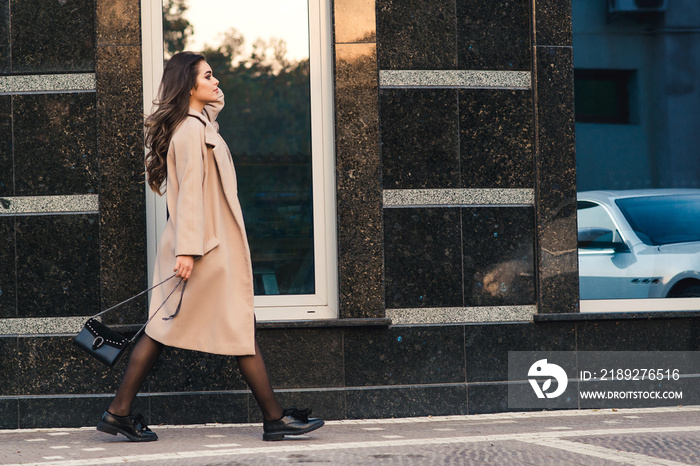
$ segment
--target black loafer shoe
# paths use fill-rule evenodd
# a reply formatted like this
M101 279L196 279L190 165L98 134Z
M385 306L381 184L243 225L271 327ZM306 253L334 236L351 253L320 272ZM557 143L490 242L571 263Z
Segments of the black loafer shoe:
M293 407L284 410L282 418L276 421L264 421L263 426L264 429L263 440L270 441L283 440L286 435L299 435L307 433L322 427L324 423L323 419L313 418L307 418L311 413L310 409L299 410Z
M127 437L130 441L141 442L154 441L158 440L158 436L148 428L142 415L132 416L116 416L106 410L97 426L97 430L103 432L113 435L121 434Z

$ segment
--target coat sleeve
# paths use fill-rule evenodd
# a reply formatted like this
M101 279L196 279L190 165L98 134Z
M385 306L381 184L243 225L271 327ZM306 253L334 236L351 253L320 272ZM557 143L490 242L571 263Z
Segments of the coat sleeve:
M186 255L199 256L203 255L204 243L203 159L203 138L204 126L198 121L187 122L173 137L171 144L178 186L178 191L176 203L176 211L174 215L175 226L175 255Z
M224 106L224 96L223 91L219 87L219 97L218 101L211 103L206 104L204 109L204 113L205 113L210 122L214 123L218 115Z

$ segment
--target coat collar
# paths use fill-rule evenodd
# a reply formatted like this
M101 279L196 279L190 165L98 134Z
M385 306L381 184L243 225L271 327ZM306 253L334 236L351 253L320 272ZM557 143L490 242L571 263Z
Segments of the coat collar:
M213 147L217 146L219 140L218 135L218 127L207 118L204 114L197 111L191 108L189 108L188 116L194 117L200 120L205 126L205 140L206 144Z
M216 163L219 168L219 174L224 192L226 198L230 208L239 225L241 230L245 232L244 222L240 208L235 208L239 203L237 195L237 182L232 159L228 148L218 133L218 123L210 121L204 113L200 113L190 107L188 115L199 119L205 126L205 143L212 148L212 152ZM230 166L230 169L226 168Z

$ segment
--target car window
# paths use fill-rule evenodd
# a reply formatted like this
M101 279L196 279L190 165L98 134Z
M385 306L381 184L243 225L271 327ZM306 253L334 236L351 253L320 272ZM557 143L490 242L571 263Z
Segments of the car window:
M646 245L660 245L700 241L700 195L682 195L649 196L619 199L615 201L632 228Z
M612 219L606 210L600 205L596 203L588 201L579 201L577 204L579 247L584 248L608 248L616 235L616 227Z

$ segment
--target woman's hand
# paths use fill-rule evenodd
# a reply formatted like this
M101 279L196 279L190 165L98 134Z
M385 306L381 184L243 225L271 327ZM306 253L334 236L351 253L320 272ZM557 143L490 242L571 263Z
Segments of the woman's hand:
M177 256L176 267L172 270L176 272L176 276L181 278L187 281L190 277L192 272L194 261L193 256L183 255Z

